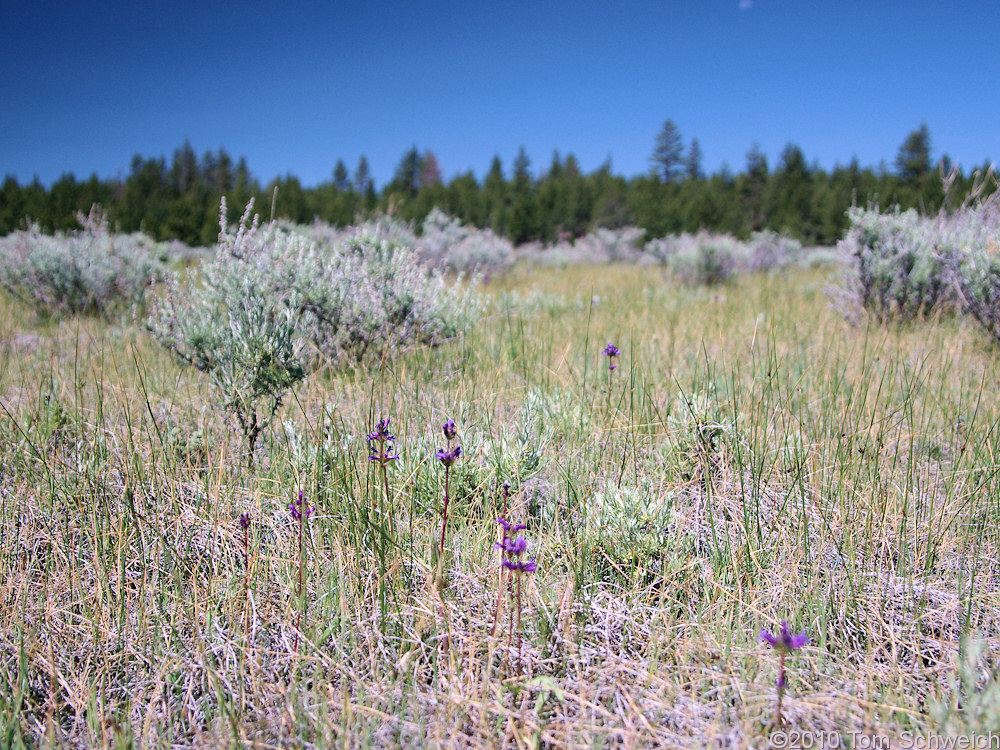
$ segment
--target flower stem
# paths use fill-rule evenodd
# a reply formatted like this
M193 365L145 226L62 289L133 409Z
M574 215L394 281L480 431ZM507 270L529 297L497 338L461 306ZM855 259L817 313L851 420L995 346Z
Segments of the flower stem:
M448 510L450 494L450 467L445 465L445 490L442 513L442 523L440 539L439 558L443 559L445 547L445 539L448 514Z
M298 520L299 531L298 540L298 556L299 560L298 581L298 591L299 607L294 644L294 652L298 652L299 635L301 631L305 602L303 581L304 579L304 533L305 507Z

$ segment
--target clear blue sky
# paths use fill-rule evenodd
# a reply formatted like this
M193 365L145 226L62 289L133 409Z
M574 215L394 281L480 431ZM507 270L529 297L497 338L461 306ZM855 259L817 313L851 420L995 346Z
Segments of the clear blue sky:
M614 173L630 176L646 171L655 136L666 118L674 119L686 143L697 137L707 171L744 169L746 152L757 142L774 168L784 144L794 142L825 170L856 157L863 166L889 165L908 133L927 122L935 159L945 153L967 170L1000 157L1000 56L996 51L1000 6L994 1L726 0L434 2L335 1L260 3L175 0L152 4L137 2L60 3L43 1L9 3L0 17L0 175L14 175L23 185L36 175L47 185L67 171L78 177L126 175L133 154L167 157L188 138L197 153L224 147L235 159L242 155L261 182L291 172L309 186L329 179L339 157L352 172L364 153L378 186L384 185L409 147L434 151L446 179L471 168L482 179L496 153L508 173L519 146L525 147L536 173L548 167L554 150L575 154L585 172L610 159Z

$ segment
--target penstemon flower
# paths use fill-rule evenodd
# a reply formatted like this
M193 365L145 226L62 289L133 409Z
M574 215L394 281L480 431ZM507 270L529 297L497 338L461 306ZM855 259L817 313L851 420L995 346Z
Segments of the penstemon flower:
M442 432L448 443L448 447L437 450L436 457L445 468L445 491L442 509L442 523L439 549L439 553L443 558L450 497L450 470L455 461L462 455L461 445L454 444L457 437L457 429L453 420L449 419L442 426Z
M608 343L602 351L602 354L609 358L609 363L608 367L609 371L616 370L618 366L615 359L621 355L620 349L612 343Z
M399 459L399 454L393 453L395 437L389 431L390 419L386 418L377 422L376 429L367 436L370 454L367 459L373 463L377 463L384 468L390 461Z
M303 517L307 519L313 513L314 508L305 504L304 498L304 494L300 489L297 499L288 505L289 510L293 521L299 522L303 520Z
M758 639L767 643L779 653L779 673L776 681L777 699L775 722L776 727L782 727L782 703L784 691L787 683L785 661L787 656L804 647L810 640L806 631L796 634L792 634L788 625L787 621L781 621L779 633L776 635L767 630L762 630Z
M516 629L518 633L518 659L520 664L523 638L521 630L522 587L521 579L524 574L537 572L536 558L521 561L520 557L526 553L528 545L525 537L521 535L511 538L510 534L526 529L526 524L512 524L502 517L497 519L497 523L503 528L503 539L493 545L494 549L501 549L501 566L514 580L508 579L508 590L514 605L510 614L508 637L508 649L510 646L515 628L514 615L516 611Z

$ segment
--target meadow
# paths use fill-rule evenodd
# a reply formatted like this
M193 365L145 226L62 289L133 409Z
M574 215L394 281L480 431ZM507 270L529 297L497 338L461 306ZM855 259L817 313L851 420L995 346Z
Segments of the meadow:
M603 263L512 263L458 283L478 304L476 319L457 334L368 351L354 362L314 355L308 377L291 382L256 441L236 427L208 371L181 365L132 312L43 316L10 293L0 298L0 619L0 745L7 747L770 747L776 728L807 733L818 745L863 746L862 738L971 735L1000 727L1000 494L996 346L973 319L936 305L909 316L843 315L834 302L849 268L829 261L699 279L668 266L625 258ZM784 657L759 637L784 622L810 640ZM778 673L788 668L778 717ZM526 527L507 536L497 519Z

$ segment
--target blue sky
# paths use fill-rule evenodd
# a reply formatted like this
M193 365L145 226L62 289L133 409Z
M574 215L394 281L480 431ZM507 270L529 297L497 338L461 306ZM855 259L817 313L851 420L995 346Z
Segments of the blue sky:
M126 175L133 155L170 157L187 138L198 153L223 147L235 158L244 155L258 180L291 173L310 186L329 179L338 157L352 170L364 153L379 187L390 179L405 149L433 150L447 179L470 168L482 179L496 153L507 170L523 144L537 173L550 163L553 152L573 153L588 173L610 158L613 172L630 176L647 171L655 137L666 118L674 119L686 143L697 137L707 171L744 169L747 150L758 143L773 168L788 141L827 170L856 156L863 166L891 165L906 134L927 122L936 159L945 153L968 170L1000 156L1000 55L995 54L1000 10L995 2L880 2L876 0L715 0L491 2L335 2L243 3L180 0L152 5L132 1L87 3L24 2L7 5L0 24L0 173L27 183L36 175L47 185L67 171L79 177Z

